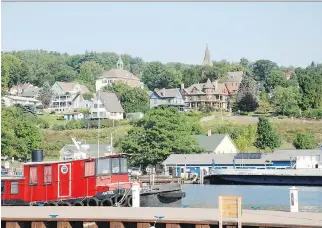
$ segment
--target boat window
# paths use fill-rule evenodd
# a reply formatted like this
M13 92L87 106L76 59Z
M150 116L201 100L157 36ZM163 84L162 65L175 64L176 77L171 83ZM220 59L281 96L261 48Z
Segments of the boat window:
M1 181L1 194L4 194L5 188L5 182L3 181Z
M10 194L18 194L18 181L11 181L13 182L9 182L11 183Z
M44 184L52 184L52 166L50 165L46 165L48 166L44 166Z
M127 158L120 158L120 164L121 168L120 172L123 173L128 173L127 160Z
M120 172L120 163L119 158L112 158L112 174L115 174Z
M111 173L111 159L109 158L101 158L97 160L97 166L96 171L97 169L97 175L110 175Z
M38 169L37 168L39 167L35 166L31 166L29 169L29 184L32 185L37 185L38 183L38 171L37 173Z
M85 172L84 176L87 177L96 175L95 174L95 161L86 161L85 164Z

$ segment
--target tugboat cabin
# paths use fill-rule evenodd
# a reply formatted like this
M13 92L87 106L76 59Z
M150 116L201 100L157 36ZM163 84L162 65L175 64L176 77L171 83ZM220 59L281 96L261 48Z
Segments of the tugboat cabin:
M8 176L2 177L1 184L1 197L2 205L32 205L38 203L56 205L62 202L68 202L64 204L81 206L85 199L94 199L95 203L98 204L101 196L110 194L115 195L117 191L131 188L132 184L129 181L127 162L127 156L120 154L115 154L96 158L88 158L76 160L54 161L45 162L41 161L25 163L23 169L23 176Z

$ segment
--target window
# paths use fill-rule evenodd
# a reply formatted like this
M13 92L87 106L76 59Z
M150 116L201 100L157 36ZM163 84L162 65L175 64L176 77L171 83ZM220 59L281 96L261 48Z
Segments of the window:
M154 99L154 104L157 104L157 99Z
M120 163L119 158L112 158L112 174L116 174L120 172Z
M111 159L109 158L101 158L97 160L96 171L97 169L97 175L110 175L111 173Z
M39 167L33 166L35 167L30 167L29 170L29 184L32 185L37 185L38 183L38 175L37 170L38 172L37 168Z
M97 108L97 104L94 104L94 108Z
M120 172L123 173L128 173L127 162L127 158L120 158L120 164L121 168Z
M101 82L106 83L107 83L107 80L104 80Z
M46 165L48 166L44 166L44 184L52 184L52 166L50 165Z
M11 194L18 194L18 181L12 181L11 184L10 190L11 188L10 193Z
M85 172L84 176L87 177L96 175L95 174L95 161L89 161L85 162Z
M4 194L5 188L5 182L3 181L1 181L1 194Z
M104 108L104 105L103 104L99 104L99 108Z

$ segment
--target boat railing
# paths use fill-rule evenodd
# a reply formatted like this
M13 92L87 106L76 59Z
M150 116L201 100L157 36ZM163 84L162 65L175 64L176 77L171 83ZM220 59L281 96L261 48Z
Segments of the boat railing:
M243 169L212 169L210 173L212 174L210 175L279 175L277 176L284 175L292 175L297 176L295 175L302 176L322 176L322 169L310 169L305 168L301 169Z

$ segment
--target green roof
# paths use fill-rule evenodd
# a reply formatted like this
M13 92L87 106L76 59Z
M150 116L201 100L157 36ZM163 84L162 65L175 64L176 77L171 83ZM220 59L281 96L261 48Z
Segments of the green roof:
M211 152L215 150L219 145L225 137L227 135L225 134L212 134L211 136L205 135L193 135L192 137L196 139L197 139L198 143L199 143L200 147L204 148L206 152Z

